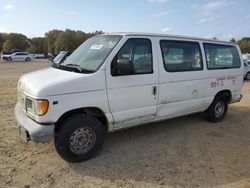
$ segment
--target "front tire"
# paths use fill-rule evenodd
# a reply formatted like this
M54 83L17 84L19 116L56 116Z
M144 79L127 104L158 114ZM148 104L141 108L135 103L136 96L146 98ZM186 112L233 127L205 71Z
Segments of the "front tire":
M212 103L209 107L205 112L207 116L207 120L213 122L219 122L223 120L227 112L228 107L228 103L226 98L223 96L219 96L221 97L216 97Z
M105 136L105 128L99 120L94 117L84 114L77 114L67 119L63 124L61 129L56 134L54 138L56 151L62 158L68 162L81 162L92 158L97 155L97 154L101 149L103 145Z
M7 61L12 61L12 59L13 58L9 57L8 56Z

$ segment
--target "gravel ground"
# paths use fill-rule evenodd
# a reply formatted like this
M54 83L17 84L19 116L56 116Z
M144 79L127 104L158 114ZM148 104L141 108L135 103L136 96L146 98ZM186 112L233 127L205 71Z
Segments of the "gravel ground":
M207 122L200 113L170 120L129 129L107 135L103 149L96 158L82 163L70 164L62 160L57 154L52 143L46 144L25 143L19 136L14 115L14 107L17 100L16 89L18 79L22 74L50 66L50 62L43 60L39 60L31 62L21 62L9 63L0 61L0 183L0 187L113 187L228 187L250 187L250 82L245 81L243 89L244 97L241 102L229 106L229 111L224 121L216 124Z

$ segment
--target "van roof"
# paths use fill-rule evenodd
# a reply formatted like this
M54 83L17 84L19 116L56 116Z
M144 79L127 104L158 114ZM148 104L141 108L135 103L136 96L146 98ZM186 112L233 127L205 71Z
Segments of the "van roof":
M229 44L235 45L237 44L228 41L224 41L215 39L211 39L198 37L188 36L174 35L166 34L152 33L136 32L115 32L113 33L106 33L103 35L115 35L132 36L149 36L164 37L180 39L181 39L198 40L210 42L226 43Z

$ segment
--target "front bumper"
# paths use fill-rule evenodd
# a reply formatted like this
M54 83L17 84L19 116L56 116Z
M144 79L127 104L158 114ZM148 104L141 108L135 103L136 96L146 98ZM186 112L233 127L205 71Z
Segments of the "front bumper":
M32 141L38 143L47 143L51 141L55 126L52 124L46 125L42 125L34 121L27 116L22 110L19 103L17 103L15 107L15 116L18 124L20 135L27 141L31 140Z

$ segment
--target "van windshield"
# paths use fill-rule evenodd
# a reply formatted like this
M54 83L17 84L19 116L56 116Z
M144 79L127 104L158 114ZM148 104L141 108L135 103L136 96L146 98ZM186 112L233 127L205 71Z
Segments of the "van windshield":
M61 66L66 67L68 67L76 69L80 72L93 72L97 71L110 53L123 36L113 35L100 35L91 38L87 40L76 49L61 65Z

